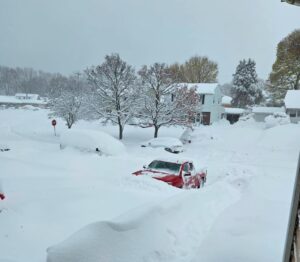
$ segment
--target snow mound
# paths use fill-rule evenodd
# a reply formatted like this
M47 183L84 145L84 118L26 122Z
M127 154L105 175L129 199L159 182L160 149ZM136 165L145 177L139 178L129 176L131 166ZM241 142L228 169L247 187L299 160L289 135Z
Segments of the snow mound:
M62 149L66 147L72 147L84 151L96 152L100 152L100 154L109 155L119 155L125 152L125 146L119 141L108 134L100 131L97 131L81 129L82 130L70 130L63 132L60 136L60 145Z
M84 261L95 262L103 261L110 262L139 261L155 262L184 261L191 261L195 249L203 239L220 213L229 206L236 202L239 198L239 193L228 184L226 186L216 183L214 187L205 188L201 190L195 190L176 195L163 202L158 206L149 205L129 211L129 212L112 221L104 221L95 223L88 225L58 245L48 248L47 262L80 262Z
M265 127L267 128L271 128L276 126L290 124L290 118L286 113L280 112L278 112L266 117L265 120Z
M192 142L193 138L193 130L191 128L187 128L182 134L180 137L180 141L184 144L187 144Z
M161 147L170 149L173 152L182 152L183 150L183 145L181 141L179 139L170 137L161 137L157 138L154 138L147 141L141 144L142 147L148 147L157 148Z

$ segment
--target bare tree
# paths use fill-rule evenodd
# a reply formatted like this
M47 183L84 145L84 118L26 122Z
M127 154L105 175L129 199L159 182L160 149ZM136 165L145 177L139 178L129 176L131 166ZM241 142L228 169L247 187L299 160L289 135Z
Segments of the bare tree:
M145 126L154 126L154 137L156 138L158 135L159 128L163 126L174 125L181 125L187 123L190 114L195 110L198 99L195 99L193 104L190 98L193 93L188 92L187 88L185 89L178 89L178 86L174 82L172 74L166 64L156 63L149 67L145 66L139 71L144 90L143 101L144 105L141 111L141 123Z
M108 120L119 126L119 139L123 139L123 133L125 125L131 118L135 111L136 100L138 95L138 90L135 85L136 81L135 73L133 68L120 58L119 54L114 54L105 56L105 61L100 65L86 70L87 78L92 87L92 93L89 99L89 104L93 114L97 114L98 116L106 121Z
M49 116L56 116L61 118L66 121L66 126L70 129L75 122L79 120L82 116L82 108L84 96L84 90L82 85L83 81L80 78L80 74L74 74L73 76L69 77L67 81L67 85L61 90L57 96L52 96L49 103L52 111Z

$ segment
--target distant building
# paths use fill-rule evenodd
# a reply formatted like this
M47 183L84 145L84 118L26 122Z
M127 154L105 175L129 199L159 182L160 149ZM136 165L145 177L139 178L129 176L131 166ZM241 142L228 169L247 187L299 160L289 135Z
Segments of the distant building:
M197 113L196 121L201 123L205 125L209 125L221 119L222 113L225 111L221 104L222 100L222 95L218 83L181 83L180 86L185 86L188 88L195 88L196 92L199 96L200 105L198 115Z
M285 112L285 109L282 107L253 107L252 110L254 120L258 122L264 122L265 118L270 115L273 115L275 113L281 113Z
M37 94L29 94L21 93L17 93L16 95L15 93L15 98L19 99L20 100L40 100L40 96Z
M5 108L6 107L14 107L16 108L29 105L32 106L39 107L43 107L43 108L47 106L47 102L45 99L41 99L39 95L35 94L25 94L19 93L14 96L0 96L0 106Z
M300 122L300 90L288 90L287 92L284 100L286 113L290 116L290 119L292 123L296 123Z

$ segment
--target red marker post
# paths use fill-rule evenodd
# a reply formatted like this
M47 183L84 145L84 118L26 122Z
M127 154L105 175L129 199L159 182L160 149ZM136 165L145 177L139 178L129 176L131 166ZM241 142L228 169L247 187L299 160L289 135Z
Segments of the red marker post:
M55 127L57 123L55 119L53 119L51 123L54 128L54 134L56 137L56 128Z

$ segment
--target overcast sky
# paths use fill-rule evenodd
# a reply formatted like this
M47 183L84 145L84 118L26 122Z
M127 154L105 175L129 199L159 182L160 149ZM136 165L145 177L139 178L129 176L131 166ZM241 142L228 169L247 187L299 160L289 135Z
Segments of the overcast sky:
M191 56L196 54L206 56L218 63L219 67L219 81L222 83L230 81L239 60L245 58L253 58L257 63L257 71L260 78L267 78L275 58L277 43L290 32L300 27L300 7L294 7L276 0L219 0L215 1L207 0L0 0L0 65L12 66L29 67L46 71L68 74L102 62L105 55L117 51L121 57L138 69L143 64L150 64L154 62L183 62Z

